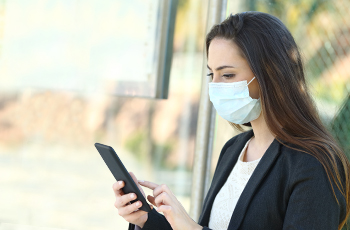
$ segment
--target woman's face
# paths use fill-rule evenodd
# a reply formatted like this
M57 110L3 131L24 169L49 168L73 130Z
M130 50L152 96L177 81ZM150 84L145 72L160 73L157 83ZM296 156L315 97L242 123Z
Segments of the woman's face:
M247 80L248 84L254 75L249 66L247 61L241 56L240 51L236 44L232 41L226 39L220 38L214 38L211 42L209 47L208 54L208 73L211 77L213 82L219 83L220 82L226 83L242 81ZM251 98L258 99L259 97L259 87L258 83L255 78L249 85L249 93Z

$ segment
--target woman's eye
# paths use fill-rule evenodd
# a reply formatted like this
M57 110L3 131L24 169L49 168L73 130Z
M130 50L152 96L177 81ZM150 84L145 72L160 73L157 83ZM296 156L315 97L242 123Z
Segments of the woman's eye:
M213 78L213 73L209 73L206 75L211 77L212 80Z
M235 74L225 74L221 77L227 78L231 78L235 76Z

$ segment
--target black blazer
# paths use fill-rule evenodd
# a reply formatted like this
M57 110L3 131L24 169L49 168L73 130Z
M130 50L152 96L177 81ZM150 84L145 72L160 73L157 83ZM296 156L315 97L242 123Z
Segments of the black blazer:
M237 203L228 226L228 230L278 230L282 229L319 230L337 230L340 223L345 217L346 211L346 202L334 182L333 186L339 205L335 198L326 173L321 163L314 157L306 153L288 148L275 139L269 147L259 162L242 193ZM253 130L249 130L234 137L227 142L221 151L210 188L206 196L198 223L203 226L203 230L209 230L208 225L211 210L215 197L224 184L238 159L239 154L248 140L254 135ZM168 230L172 229L164 216L153 209L149 214L143 229L148 230ZM129 224L129 230L133 230L135 225Z

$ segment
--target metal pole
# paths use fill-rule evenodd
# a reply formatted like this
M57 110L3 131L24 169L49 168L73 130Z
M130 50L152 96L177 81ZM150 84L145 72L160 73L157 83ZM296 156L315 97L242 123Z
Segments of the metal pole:
M194 220L198 221L201 212L203 200L207 191L209 185L210 169L213 145L216 113L209 100L208 89L208 84L210 81L209 77L205 78L203 77L201 89L201 93L198 117L196 140L196 146L193 166L191 198L190 215ZM221 22L225 18L226 14L227 0L209 0L208 17L206 31L208 33L213 25ZM206 56L204 53L203 58L202 76L205 76L207 72L206 62Z

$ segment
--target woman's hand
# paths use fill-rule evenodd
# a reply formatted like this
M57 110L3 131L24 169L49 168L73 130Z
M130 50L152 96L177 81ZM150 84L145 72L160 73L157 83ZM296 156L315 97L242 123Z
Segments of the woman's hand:
M119 215L124 218L124 219L130 223L137 225L142 228L147 220L148 218L148 213L144 211L140 210L137 209L141 207L141 201L136 202L132 204L129 202L136 199L136 194L132 193L126 194L125 195L121 189L125 186L125 185L123 181L118 181L112 185L116 198L115 204L114 205L118 210ZM145 196L145 194L143 190L139 184L135 176L132 172L129 172L129 173L144 196ZM152 205L151 208L153 208Z
M154 205L158 207L157 211L162 212L174 230L201 230L202 226L198 225L187 213L181 204L174 195L169 188L165 185L158 185L154 183L146 181L141 181L140 179L139 184L145 187L149 188L153 190L153 197L148 195L147 199Z

